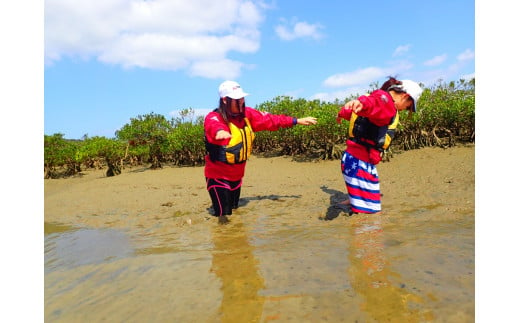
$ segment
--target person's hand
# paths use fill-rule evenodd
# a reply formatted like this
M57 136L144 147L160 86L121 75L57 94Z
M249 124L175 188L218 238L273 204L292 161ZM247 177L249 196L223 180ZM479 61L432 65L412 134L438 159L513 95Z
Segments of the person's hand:
M219 130L216 134L215 139L217 140L221 140L231 138L231 134L228 131L224 130Z
M341 124L344 119L347 120L348 116L351 114L352 110L353 101L350 101L341 107L336 117L336 120L337 124Z
M297 119L297 124L300 125L313 125L317 123L317 118L313 117L303 117L305 118L301 118Z
M344 107L346 109L352 109L353 112L357 114L359 112L363 109L363 107L362 103L358 100L354 100L347 102Z

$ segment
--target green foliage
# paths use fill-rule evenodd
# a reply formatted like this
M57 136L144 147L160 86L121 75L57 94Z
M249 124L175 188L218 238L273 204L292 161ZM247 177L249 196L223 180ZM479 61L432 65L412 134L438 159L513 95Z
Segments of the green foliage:
M80 172L80 164L82 160L82 156L79 150L79 143L74 141L67 140L63 138L64 134L58 133L51 136L44 135L44 178L56 178L62 176L69 176ZM64 172L59 171L60 168L65 168Z
M169 146L167 138L169 133L172 129L172 124L162 115L156 114L152 113L144 115L140 115L136 118L131 118L130 123L123 126L120 130L116 131L116 136L118 139L128 141L131 146L137 146L142 145L148 148L149 157L148 161L150 161L153 169L162 167L161 162L164 154L168 153Z
M409 117L407 112L401 112L400 119L401 126L397 144L403 149L411 149L434 145L446 147L452 146L458 141L473 142L475 138L475 79L467 81L461 79L457 82L451 82L447 84L440 81L433 87L425 89L418 103L418 112Z
M292 155L296 154L299 147L302 147L302 142L299 140L303 137L298 135L294 132L298 127L290 128L281 129L275 132L260 132L256 133L255 147L257 152L269 152L274 149L283 155ZM280 114L295 117L300 117L304 115L300 114L307 108L301 104L306 100L301 99L295 100L286 96L280 96L271 101L265 102L259 105L256 109L274 114Z
M123 141L115 139L109 139L105 137L100 137L96 136L91 138L85 138L80 149L81 155L87 160L89 165L98 165L104 162L108 166L107 176L113 176L121 173L121 165L125 150L125 144Z
M315 158L326 159L339 157L336 147L338 143L342 141L342 136L344 133L342 126L336 123L336 116L339 109L339 104L334 104L322 102L318 100L309 101L302 99L293 99L289 97L277 97L272 101L266 102L257 107L259 110L268 112L272 114L282 114L292 116L299 118L310 116L316 117L318 121L317 125L301 127L301 126L279 130L274 132L263 132L257 133L257 138L255 141L255 152L268 153L273 153L273 151L281 155L306 155L310 158Z
M120 173L118 163L121 163L124 153L125 143L114 139L108 139L105 137L96 137L88 138L86 135L81 141L64 139L62 133L58 133L51 136L44 135L44 164L45 178L58 178L58 177L75 175L80 173L82 165L88 168L100 168L104 165L108 165L109 171Z
M125 143L119 140L114 139L110 139L103 137L96 136L94 137L84 139L80 151L84 158L92 159L94 160L98 158L104 158L111 161L117 161L124 157L124 153Z
M194 118L194 110L190 108L179 112L179 117L168 120L162 115L151 113L133 118L116 133L116 139L108 139L104 137L85 137L80 141L66 140L60 133L44 137L44 162L45 178L74 175L80 172L82 166L87 168L108 166L107 176L117 175L125 165L137 165L151 162L151 168L162 167L162 163L183 166L203 165L205 153L203 117ZM461 80L447 84L440 81L430 88L426 88L418 103L418 112L409 115L407 111L400 112L400 124L391 146L391 150L412 149L434 145L446 147L454 145L458 142L473 142L475 138L475 79L469 81ZM339 159L345 147L348 128L348 120L338 125L336 118L339 109L345 102L358 97L357 95L345 99L345 101L325 102L317 100L294 99L286 96L280 96L259 105L256 109L274 114L282 114L299 118L310 116L318 118L318 124L310 126L300 126L272 131L257 132L253 152L268 155L287 155L313 159ZM378 84L371 84L371 90L378 88Z
M171 157L170 160L174 165L199 165L203 163L205 154L205 147L203 139L204 138L203 117L199 117L194 120L194 110L190 108L182 110L179 113L180 117L172 119L173 128L168 137L169 148Z
M182 123L175 127L168 137L168 141L170 144L171 161L176 165L198 165L203 164L205 152L205 147L203 139L204 137L204 131L203 124Z
M319 154L320 159L336 159L341 157L341 154L344 149L343 144L345 140L345 134L346 132L344 124L339 124L335 121L341 104L321 103L319 107L314 112L313 116L318 119L318 123L311 130L309 127L309 134L313 140L317 145L315 149Z

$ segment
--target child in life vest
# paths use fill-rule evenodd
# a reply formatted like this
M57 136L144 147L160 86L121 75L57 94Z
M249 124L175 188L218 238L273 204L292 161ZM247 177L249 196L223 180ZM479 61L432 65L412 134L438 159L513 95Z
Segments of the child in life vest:
M248 95L236 81L224 81L219 87L220 104L218 108L211 112L205 117L204 126L206 150L204 173L215 216L219 217L219 223L223 224L229 221L227 217L232 214L232 209L237 209L240 196L242 181L244 175L246 163L251 153L256 131L273 131L283 128L288 128L297 125L316 125L317 119L313 117L297 118L284 115L275 115L245 106L245 101L244 97Z
M393 77L389 77L382 87L367 95L360 96L358 99L347 102L339 111L337 117L337 122L341 123L343 119L349 120L349 133L346 143L347 147L341 159L341 169L346 185L349 199L339 204L348 209L349 214L356 213L377 213L381 211L380 185L376 166L381 160L382 153L390 145L399 117L398 111L407 110L411 113L417 111L417 102L423 90L416 82L409 80L400 81Z

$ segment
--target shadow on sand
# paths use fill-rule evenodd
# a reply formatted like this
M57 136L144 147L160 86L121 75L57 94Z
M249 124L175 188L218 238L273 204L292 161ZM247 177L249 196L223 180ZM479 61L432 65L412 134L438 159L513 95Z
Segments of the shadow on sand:
M301 195L277 195L271 194L269 195L259 195L251 197L244 197L239 199L238 207L242 207L247 205L250 201L262 200L269 199L267 200L278 201L283 201L283 199L288 198L301 198ZM207 208L207 210L209 214L214 216L214 211L212 206L211 206Z
M330 195L330 204L327 210L325 217L319 217L320 220L330 221L336 218L341 214L349 216L352 215L352 210L351 212L350 207L339 203L347 199L348 198L345 193L332 189L330 189L326 186L322 185L320 188L322 191Z

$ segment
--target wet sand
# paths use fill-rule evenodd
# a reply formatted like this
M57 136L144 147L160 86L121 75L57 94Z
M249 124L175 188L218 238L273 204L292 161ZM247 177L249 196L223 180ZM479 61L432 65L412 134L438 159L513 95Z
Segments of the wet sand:
M299 162L287 157L264 158L254 157L248 162L239 209L230 217L231 223L222 227L209 212L210 200L205 187L203 167L168 167L158 170L143 168L124 169L122 175L106 178L103 171L85 171L81 177L44 181L45 251L45 319L51 321L94 321L103 319L122 321L149 321L192 320L234 322L239 318L260 322L302 320L358 321L459 322L474 322L475 146L447 148L427 148L396 154L391 161L377 165L381 183L383 213L378 216L355 215L350 217L333 205L346 198L339 161Z
M165 227L204 223L211 225L214 219L207 210L211 205L205 186L203 167L191 167L177 168L167 166L163 169L155 170L144 168L124 169L121 176L106 177L103 170L83 172L84 176L72 178L44 181L45 221L92 227L114 227L140 230L151 226ZM423 205L426 209L437 206L447 212L443 216L453 217L449 210L465 209L473 215L474 207L474 146L447 149L430 148L408 151L394 156L390 162L380 163L378 167L381 183L383 211L406 213L410 205ZM264 200L279 201L279 205L273 204L277 208L295 208L301 215L286 221L315 221L318 217L326 215L331 203L345 199L345 189L338 161L306 162L295 162L289 157L261 158L253 156L248 163L242 189L242 207L247 210L247 204L261 205Z

